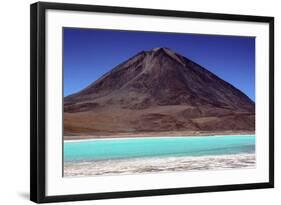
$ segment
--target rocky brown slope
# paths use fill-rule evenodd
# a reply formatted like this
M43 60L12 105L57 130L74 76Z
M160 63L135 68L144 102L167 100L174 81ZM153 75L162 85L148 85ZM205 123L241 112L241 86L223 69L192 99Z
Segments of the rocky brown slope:
M64 128L65 134L95 134L111 132L130 132L153 131L175 131L190 130L199 131L203 130L207 131L222 130L255 130L255 103L239 90L201 66L181 55L174 52L167 48L155 48L150 51L146 51L141 52L114 68L110 71L84 89L79 92L64 98Z

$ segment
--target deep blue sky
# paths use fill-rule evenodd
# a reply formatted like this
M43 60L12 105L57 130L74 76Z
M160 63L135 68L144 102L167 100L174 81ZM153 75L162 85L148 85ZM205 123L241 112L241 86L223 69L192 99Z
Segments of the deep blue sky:
M64 48L64 96L74 93L84 88L100 77L105 73L142 50L150 50L156 47L167 47L199 64L242 91L253 100L255 100L255 37L249 37L227 36L190 34L167 33L151 32L105 30L70 28L64 28L63 38Z

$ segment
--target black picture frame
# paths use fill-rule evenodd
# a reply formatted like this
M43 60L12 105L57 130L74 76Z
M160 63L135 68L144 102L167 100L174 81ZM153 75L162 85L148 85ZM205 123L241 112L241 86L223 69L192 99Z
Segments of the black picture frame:
M194 12L167 10L162 10L138 8L113 7L103 6L75 4L55 3L39 2L31 5L30 10L30 76L30 111L30 200L39 203L85 200L91 200L117 198L130 197L136 197L160 195L181 194L203 192L210 192L251 189L270 188L274 188L274 17L240 15ZM175 17L203 19L211 19L235 21L260 22L269 24L269 103L269 181L261 183L237 184L214 186L179 188L145 190L117 192L96 193L68 195L50 196L46 196L46 167L45 163L46 153L46 147L45 109L46 98L45 93L46 86L45 77L46 70L45 66L46 62L45 56L46 12L47 9L74 11L130 14Z

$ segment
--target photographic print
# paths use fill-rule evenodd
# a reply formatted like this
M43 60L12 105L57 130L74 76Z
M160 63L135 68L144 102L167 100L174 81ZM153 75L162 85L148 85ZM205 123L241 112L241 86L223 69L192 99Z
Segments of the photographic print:
M134 197L269 188L274 188L274 17L152 9L75 4L37 2L30 6L30 185L30 199L37 203Z
M256 167L255 140L255 37L247 36L211 35L192 33L155 32L118 30L92 29L63 27L63 173L64 177L93 176L178 172L215 170L252 169Z

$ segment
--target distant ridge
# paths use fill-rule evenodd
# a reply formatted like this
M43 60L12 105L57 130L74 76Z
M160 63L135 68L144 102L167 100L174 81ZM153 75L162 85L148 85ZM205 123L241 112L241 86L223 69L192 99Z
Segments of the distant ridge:
M168 48L155 48L149 51L143 51L117 66L84 89L79 92L64 98L64 107L65 117L64 124L65 132L69 134L87 133L110 132L119 131L117 132L164 131L197 130L255 130L255 104L252 100L239 90L230 84L196 63Z

